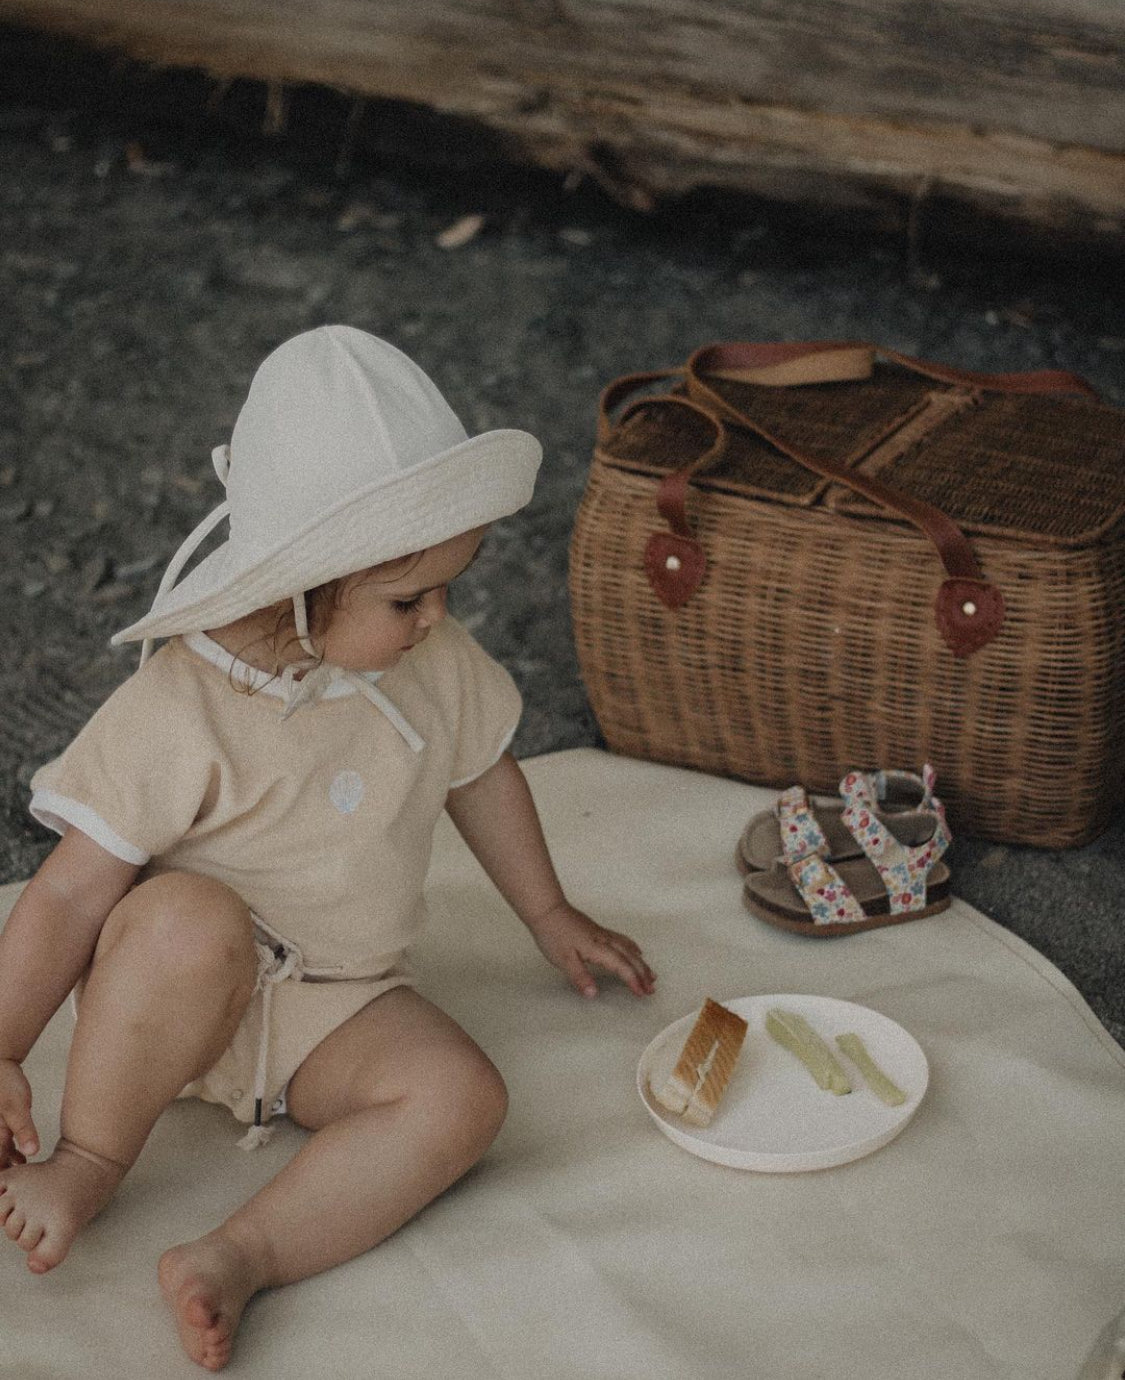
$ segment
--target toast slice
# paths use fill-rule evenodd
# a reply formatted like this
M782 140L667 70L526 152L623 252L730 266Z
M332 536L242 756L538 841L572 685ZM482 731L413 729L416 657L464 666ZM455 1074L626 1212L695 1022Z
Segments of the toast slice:
M709 1125L732 1075L748 1029L747 1021L710 998L706 998L671 1074L662 1088L650 1087L654 1097L665 1108L680 1115L690 1124L701 1127Z

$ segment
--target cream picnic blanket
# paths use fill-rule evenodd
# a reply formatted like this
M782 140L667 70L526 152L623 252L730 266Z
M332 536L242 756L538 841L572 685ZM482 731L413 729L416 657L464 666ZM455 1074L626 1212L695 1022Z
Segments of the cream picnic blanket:
M542 959L449 826L439 831L430 882L431 928L418 956L422 990L465 1026L505 1073L512 1097L509 1119L493 1149L468 1177L375 1252L312 1281L257 1298L246 1314L228 1375L287 1380L323 1375L468 1380L1039 1380L1102 1380L1084 1361L1125 1297L1125 1058L1068 980L1024 943L960 901L944 916L828 942L772 931L744 910L732 852L745 820L771 793L702 775L577 749L525 762L559 870L575 903L640 940L659 975L658 995L646 1002L607 982L597 1002L584 1002ZM916 1037L930 1060L930 1090L912 1123L883 1150L837 1169L789 1175L732 1170L693 1157L658 1132L634 1084L639 1054L661 1029L711 996L721 999L768 992L823 994L873 1006ZM52 1275L31 1277L18 1250L0 1238L0 1376L14 1380L147 1380L200 1374L182 1355L156 1286L154 1261L165 1246L208 1230L291 1157L305 1134L285 1122L269 1146L248 1156L234 1145L238 1128L221 1108L178 1103L166 1113L120 1195ZM27 1062L42 1132L54 1135L70 1021L64 1006Z

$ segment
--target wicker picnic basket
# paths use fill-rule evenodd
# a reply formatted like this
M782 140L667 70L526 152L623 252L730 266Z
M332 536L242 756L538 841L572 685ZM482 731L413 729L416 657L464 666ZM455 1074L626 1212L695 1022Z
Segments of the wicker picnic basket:
M610 749L768 784L834 792L845 769L933 765L955 828L998 840L1064 848L1086 842L1103 829L1122 799L1125 758L1125 412L1099 402L1082 380L1052 371L1010 375L970 374L863 345L822 341L811 345L706 345L682 369L620 378L603 392L598 444L570 546L570 596L579 661L594 713ZM634 395L670 378L676 385L658 397Z

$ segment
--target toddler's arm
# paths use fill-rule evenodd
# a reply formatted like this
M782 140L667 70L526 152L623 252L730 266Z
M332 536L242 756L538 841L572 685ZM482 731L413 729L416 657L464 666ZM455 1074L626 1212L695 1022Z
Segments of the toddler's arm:
M30 1111L31 1095L20 1066L49 1020L89 964L102 927L111 910L128 891L139 869L114 856L73 827L67 832L24 889L0 935L0 1169L38 1151L39 1141Z
M495 765L478 778L450 792L446 808L458 830L500 892L532 934L545 956L565 973L581 994L592 997L598 992L588 967L592 964L619 976L637 996L652 994L655 977L633 939L603 928L568 903L550 858L535 805L522 770L510 753L504 753Z

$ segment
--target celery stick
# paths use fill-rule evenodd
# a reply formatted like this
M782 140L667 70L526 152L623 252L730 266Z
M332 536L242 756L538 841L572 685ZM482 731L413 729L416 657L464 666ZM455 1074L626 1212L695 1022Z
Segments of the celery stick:
M850 1032L836 1037L836 1042L842 1051L857 1067L871 1089L880 1100L889 1106L897 1106L907 1101L907 1096L879 1067L872 1058L859 1035Z
M766 1014L766 1029L772 1038L795 1055L801 1061L820 1087L837 1095L850 1093L852 1088L846 1073L830 1049L804 1018L795 1013L773 1008Z

